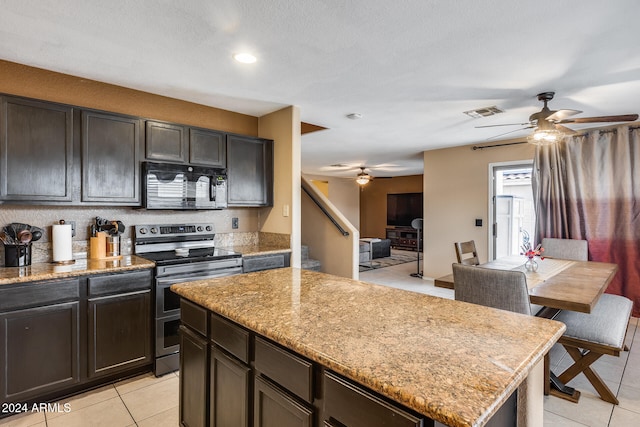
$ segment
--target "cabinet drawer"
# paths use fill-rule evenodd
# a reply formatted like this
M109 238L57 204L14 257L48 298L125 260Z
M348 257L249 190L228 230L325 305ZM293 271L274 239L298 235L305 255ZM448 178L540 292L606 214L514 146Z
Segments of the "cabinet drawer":
M330 422L335 420L342 425L347 425L351 427L368 427L374 425L383 425L387 427L416 427L423 426L423 418L418 417L375 396L369 392L327 371L324 375L324 389L325 393L324 408L324 418Z
M184 299L180 299L180 311L181 309L180 318L181 322L203 335L207 337L207 312L204 308Z
M260 338L256 337L255 342L255 369L301 398L308 402L312 402L313 398L312 377L313 379L313 368L311 363L291 353Z
M249 363L249 346L250 336L248 331L233 323L215 314L211 314L210 321L211 338L213 342L221 347L245 363Z
M54 303L79 299L79 278L71 278L69 279L55 280L3 286L0 289L0 311L6 311L49 304Z
M285 267L289 266L289 254L276 254L263 256L247 257L243 257L243 273L265 270Z
M150 289L152 273L151 270L142 270L138 271L93 277L89 277L88 282L88 290L89 296L94 296L121 293L138 290Z

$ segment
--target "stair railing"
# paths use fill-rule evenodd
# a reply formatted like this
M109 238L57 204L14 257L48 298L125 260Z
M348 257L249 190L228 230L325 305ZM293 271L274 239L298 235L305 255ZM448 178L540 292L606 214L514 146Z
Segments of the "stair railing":
M336 220L326 209L314 195L306 188L303 183L302 188L303 190L319 208L324 214L334 225L343 236L348 236L349 232L344 229Z

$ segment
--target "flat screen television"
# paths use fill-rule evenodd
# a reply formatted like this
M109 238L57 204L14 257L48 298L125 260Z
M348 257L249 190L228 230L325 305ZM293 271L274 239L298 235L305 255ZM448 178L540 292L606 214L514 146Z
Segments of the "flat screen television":
M402 193L398 194L387 194L387 226L410 227L413 219L423 217L423 193Z

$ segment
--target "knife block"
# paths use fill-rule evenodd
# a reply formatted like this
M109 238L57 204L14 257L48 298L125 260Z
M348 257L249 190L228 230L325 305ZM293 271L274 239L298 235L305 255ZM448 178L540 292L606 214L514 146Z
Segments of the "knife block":
M90 259L106 259L106 242L107 234L104 232L97 232L95 237L90 237Z

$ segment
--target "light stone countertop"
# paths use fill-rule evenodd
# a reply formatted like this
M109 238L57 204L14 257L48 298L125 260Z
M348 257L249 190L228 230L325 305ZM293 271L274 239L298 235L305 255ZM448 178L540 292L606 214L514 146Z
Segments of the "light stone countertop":
M300 269L283 268L222 278L173 285L171 289L183 297L224 316L312 360L426 416L453 427L484 425L521 383L560 337L566 327L559 322L523 315Z
M76 260L73 264L66 264L66 265L42 262L23 267L0 267L0 285L14 284L34 281L54 279L94 274L108 273L131 270L153 268L155 263L146 259L133 255L129 256L123 256L119 259L107 260L81 259Z

